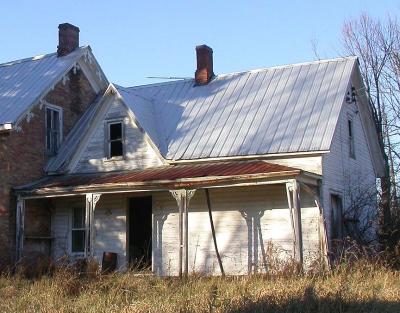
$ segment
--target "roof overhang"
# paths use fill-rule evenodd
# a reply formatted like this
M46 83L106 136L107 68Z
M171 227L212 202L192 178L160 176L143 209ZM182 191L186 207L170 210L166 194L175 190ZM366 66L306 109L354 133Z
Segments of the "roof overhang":
M305 181L318 180L321 176L301 171L297 169L269 163L262 161L250 161L248 162L231 162L190 165L163 166L141 170L88 174L76 174L47 177L27 185L21 186L14 189L19 196L26 198L49 197L76 195L93 192L104 193L137 192L142 191L161 191L179 189L200 189L209 188L284 183L292 179L301 179Z

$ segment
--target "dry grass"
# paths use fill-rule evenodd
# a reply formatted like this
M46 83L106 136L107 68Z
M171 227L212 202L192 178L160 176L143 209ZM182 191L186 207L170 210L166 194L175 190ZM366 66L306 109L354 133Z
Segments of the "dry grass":
M365 261L358 261L353 264L342 265L329 274L323 273L304 275L280 275L272 277L265 276L225 277L192 277L184 281L174 278L161 278L149 276L137 276L132 272L111 274L107 276L95 275L82 277L70 269L59 269L50 276L45 276L31 281L19 275L0 275L0 312L210 312L400 312L400 272L384 266Z

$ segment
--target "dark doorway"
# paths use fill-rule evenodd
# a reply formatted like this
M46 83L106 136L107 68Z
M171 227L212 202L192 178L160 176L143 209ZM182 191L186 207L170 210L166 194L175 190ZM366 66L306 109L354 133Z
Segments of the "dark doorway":
M136 197L130 199L129 208L129 261L131 266L136 269L142 270L151 268L152 250L152 196L146 197Z

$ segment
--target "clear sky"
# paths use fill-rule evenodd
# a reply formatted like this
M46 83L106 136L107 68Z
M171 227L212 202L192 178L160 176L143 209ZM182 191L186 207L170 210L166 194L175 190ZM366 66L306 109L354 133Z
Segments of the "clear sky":
M53 0L15 1L0 1L0 63L55 51L57 46L58 23L69 22L80 27L81 46L90 44L96 57L110 81L126 86L157 82L157 80L145 78L149 76L165 76L192 77L195 69L195 45L206 43L214 49L214 70L216 74L312 60L315 59L311 42L315 42L321 58L335 57L340 55L340 44L341 28L344 20L356 17L364 11L374 17L385 18L389 13L393 16L400 16L400 0L373 0L287 1L283 0L265 1L217 1L190 1L125 1Z

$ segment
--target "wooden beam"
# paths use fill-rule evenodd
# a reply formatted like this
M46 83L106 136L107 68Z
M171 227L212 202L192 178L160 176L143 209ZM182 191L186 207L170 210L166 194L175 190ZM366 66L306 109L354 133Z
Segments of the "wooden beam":
M300 186L297 180L293 180L292 185L293 183L293 195L294 217L294 223L296 234L296 244L295 248L296 254L296 261L301 265L303 265L303 252L302 231L301 214L300 191Z
M24 238L25 214L25 199L23 199L19 197L17 201L16 216L16 252L15 259L16 263L20 261L23 255Z
M99 201L101 194L97 193L87 193L86 196L85 220L85 258L93 258L95 253L95 222L94 224L95 217L94 215L97 202Z
M290 221L292 230L293 238L293 247L294 259L296 255L296 241L297 243L296 231L294 222L293 203L293 184L291 183L286 183L286 188L287 198L290 216Z
M214 245L215 250L221 273L222 276L225 276L225 274L221 258L219 252L218 248L217 243L216 237L215 230L212 213L210 197L208 189L205 189L207 203L209 215L210 223L212 234Z
M178 274L181 278L183 275L188 276L189 270L189 234L188 229L189 217L188 213L189 209L189 203L195 192L195 190L188 190L183 189L179 190L170 190L170 192L176 200L178 205L179 211L179 244L178 267Z

